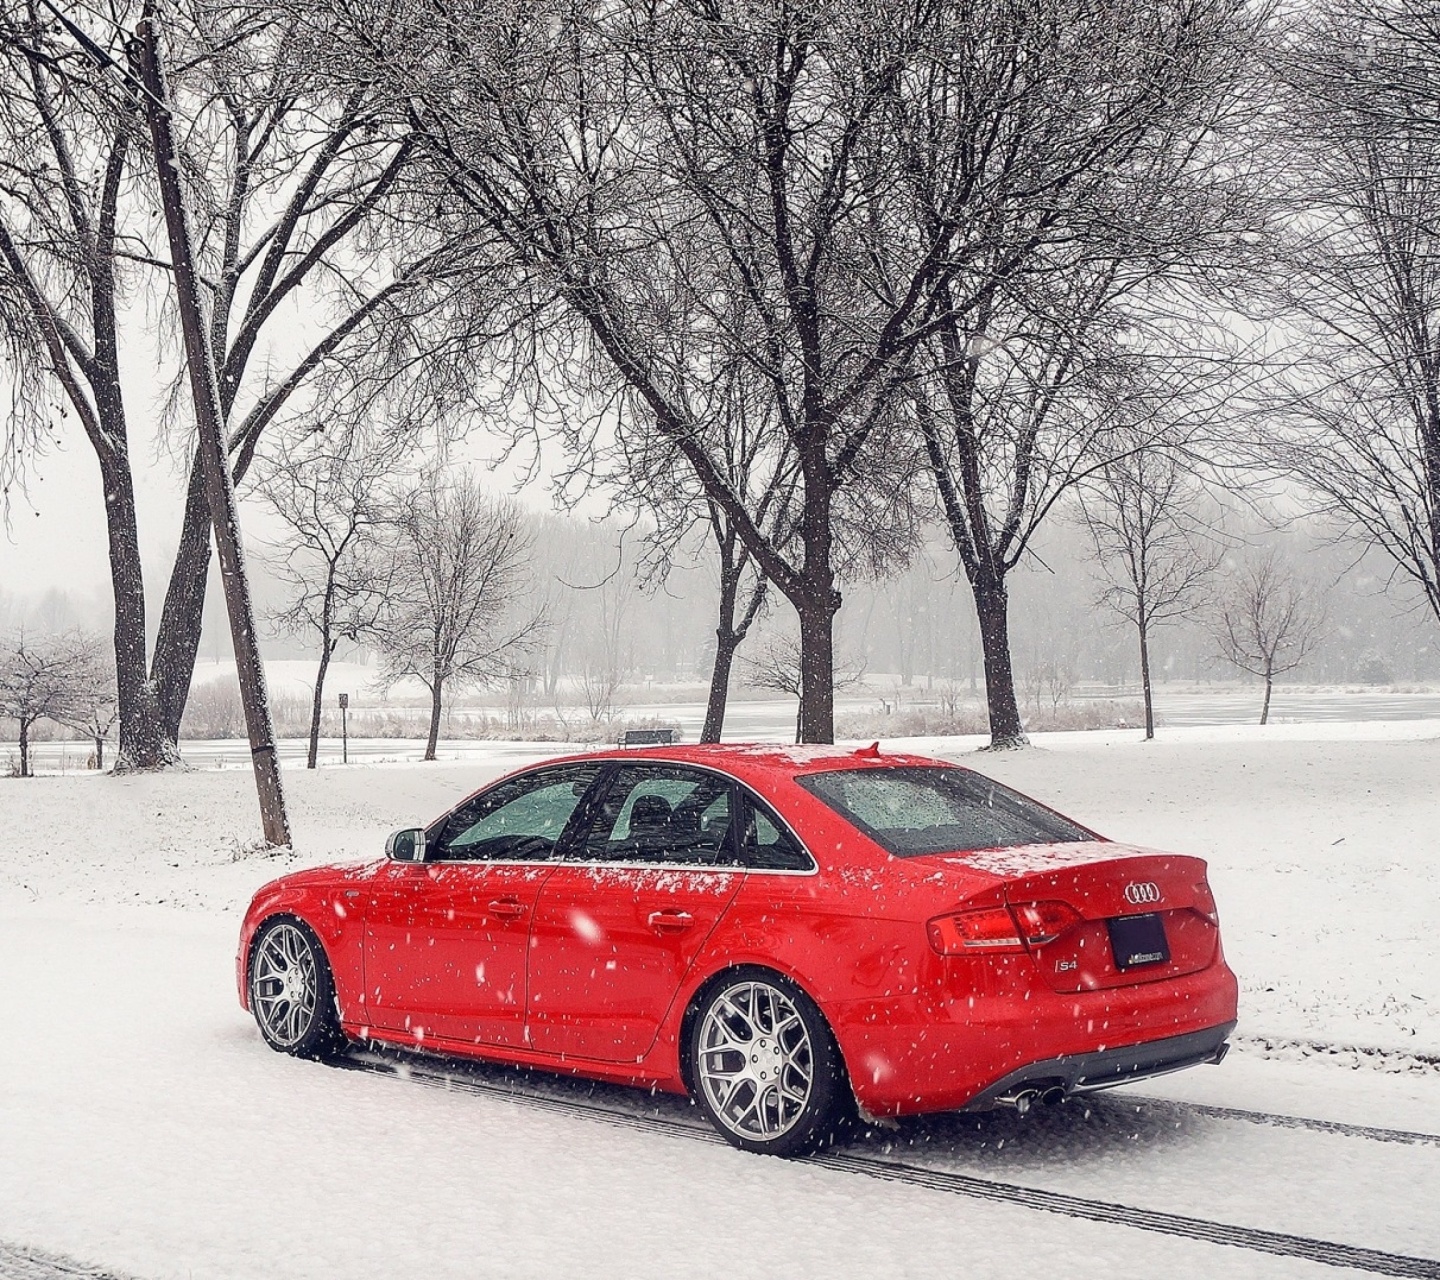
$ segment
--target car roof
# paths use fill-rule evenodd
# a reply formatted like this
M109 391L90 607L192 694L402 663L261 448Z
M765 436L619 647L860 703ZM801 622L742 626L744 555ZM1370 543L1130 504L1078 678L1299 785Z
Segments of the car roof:
M564 760L594 760L649 761L706 766L730 773L745 780L758 780L779 775L787 778L847 768L879 768L909 766L958 767L947 761L909 753L885 751L878 743L860 747L824 745L788 745L772 743L723 743L625 748L613 746L570 757Z

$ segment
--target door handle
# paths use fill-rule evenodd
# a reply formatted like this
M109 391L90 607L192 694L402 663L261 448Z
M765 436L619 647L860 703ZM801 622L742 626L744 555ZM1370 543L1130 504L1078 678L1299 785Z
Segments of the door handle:
M516 898L502 898L489 902L488 907L491 914L503 919L516 919L526 914L526 906Z
M648 923L650 927L658 932L681 932L693 926L694 920L691 914L682 910L664 910L650 913L648 917Z

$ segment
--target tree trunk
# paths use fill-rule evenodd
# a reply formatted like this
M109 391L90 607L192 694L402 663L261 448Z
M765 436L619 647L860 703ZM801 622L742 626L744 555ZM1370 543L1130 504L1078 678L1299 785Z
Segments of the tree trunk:
M797 742L828 744L834 742L834 677L833 620L838 608L838 593L829 590L817 600L812 598L797 602L800 624L801 660L801 687Z
M427 745L423 760L433 762L436 758L436 752L440 722L442 713L443 682L437 679L431 687L432 701L431 718Z
M128 461L123 453L116 458L101 459L114 612L114 647L116 672L119 737L116 772L157 769L174 763L177 758L178 723L172 730L164 723L154 685L146 676L146 624L144 592L133 485Z
M157 692L164 730L176 741L187 702L201 639L203 614L211 555L211 518L198 451L191 468L180 541L173 564L151 666L151 678Z
M1268 717L1271 701L1273 682L1273 676L1267 672L1265 676L1265 690L1259 724L1264 727L1268 722Z
M803 553L800 572L787 595L798 613L800 633L800 693L798 742L827 745L834 742L834 618L840 607L842 598L835 586L832 558L834 531L832 524L833 487L829 461L822 442L817 446L813 438L801 450L800 466L803 477L803 505L798 526Z
M1143 621L1138 625L1141 677L1144 705L1145 727L1145 741L1154 739L1154 722L1152 688L1148 646L1147 625Z
M96 767L97 772L104 769L103 759L104 737L97 735L94 738L95 747Z
M722 541L719 548L721 559L716 635L717 643L705 720L700 739L701 743L718 743L721 739L728 697L728 690L734 656L741 638L735 630L734 612L739 583L739 572L734 563L733 540L729 543Z
M717 743L721 740L728 699L728 692L734 657L741 638L723 625L717 628L717 647L710 685L706 715L700 739L701 743Z
M720 542L721 576L718 604L717 645L705 721L700 740L704 743L718 743L721 739L728 700L728 690L736 651L747 635L762 607L767 591L767 583L763 577L758 578L743 617L737 627L735 620L735 609L739 586L745 570L746 556L736 559L734 540Z
M334 646L328 634L322 635L322 651L314 690L307 759L307 769L317 769L318 743L323 702L323 689L328 666Z
M29 761L29 721L21 717L19 726L20 777L25 778L31 776Z
M982 641L987 705L991 735L990 750L1010 749L1028 744L1017 702L1008 631L1008 591L1002 578L993 582L972 583Z

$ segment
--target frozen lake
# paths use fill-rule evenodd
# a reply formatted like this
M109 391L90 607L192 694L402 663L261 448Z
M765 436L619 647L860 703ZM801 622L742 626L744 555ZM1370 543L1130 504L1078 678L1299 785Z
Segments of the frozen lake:
M1271 724L1284 725L1350 722L1367 723L1440 719L1440 693L1353 692L1344 690L1290 690L1281 686L1272 700ZM1261 698L1260 690L1233 689L1169 691L1162 688L1156 695L1157 723L1163 728L1256 724ZM726 716L726 741L791 741L795 730L795 701L789 698L731 701ZM632 719L653 718L679 725L684 742L698 740L706 711L701 702L646 703L620 707L619 714ZM203 740L184 739L181 754L194 767L248 767L250 754L243 739ZM351 760L415 760L423 751L423 738L350 738ZM31 746L36 768L46 771L83 771L89 748L81 742L42 742ZM439 749L442 759L459 760L534 753L534 746L442 737ZM890 690L837 699L837 714L877 712L881 697L892 698ZM277 745L281 760L292 765L304 761L308 744L303 738L282 738ZM1075 700L1133 702L1135 694L1082 690ZM322 737L321 762L338 764L342 755L339 737ZM923 688L902 691L907 704L923 705L929 700Z

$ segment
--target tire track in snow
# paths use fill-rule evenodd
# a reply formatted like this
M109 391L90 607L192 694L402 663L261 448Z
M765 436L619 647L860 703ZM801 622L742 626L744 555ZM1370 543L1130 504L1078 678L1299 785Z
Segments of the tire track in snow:
M1354 1044L1345 1044L1263 1035L1241 1035L1231 1037L1231 1043L1246 1053L1263 1058L1285 1061L1315 1057L1344 1058L1354 1065L1389 1073L1415 1073L1440 1072L1440 1055Z
M966 1197L1019 1206L1083 1220L1105 1223L1388 1276L1440 1280L1440 1261L1114 1203L840 1151L833 1151L809 1158L806 1163L857 1175ZM725 1141L708 1126L602 1106L592 1102L558 1097L542 1091L491 1083L368 1053L364 1058L350 1056L333 1064L342 1068L398 1077L427 1087L495 1097L546 1112L581 1116L622 1128L719 1144Z
M999 1182L961 1174L931 1170L835 1152L813 1158L816 1164L974 1198L1009 1203L1090 1221L1121 1225L1153 1232L1396 1277L1415 1277L1433 1280L1440 1276L1440 1261L1391 1253L1257 1228L1251 1228Z
M0 1242L0 1275L7 1280L129 1280L112 1271L95 1268L71 1258L37 1249Z
M1211 1118L1275 1127L1299 1129L1388 1143L1440 1146L1440 1135L1422 1132L1401 1130L1233 1108L1146 1096L1125 1094L1112 1099L1117 1102L1123 1099L1150 1107L1174 1109Z

